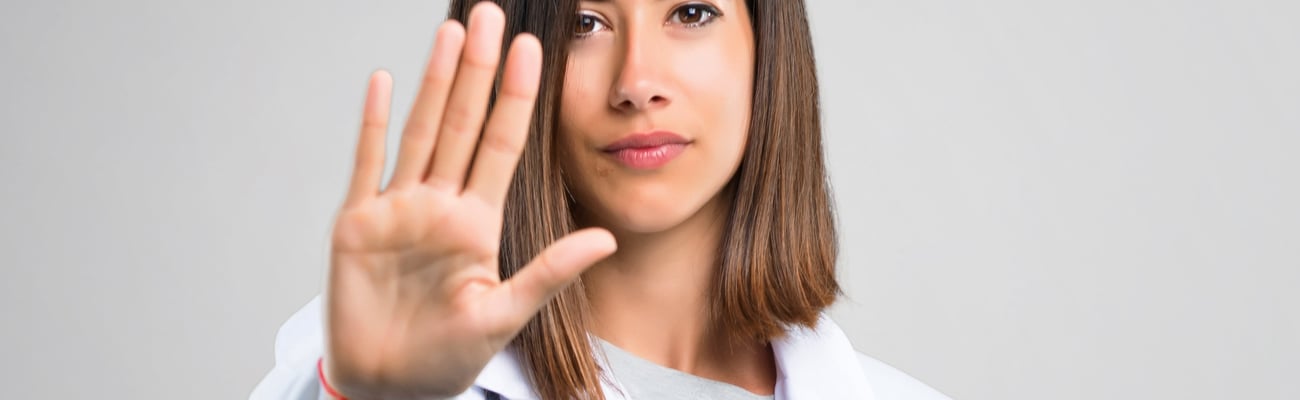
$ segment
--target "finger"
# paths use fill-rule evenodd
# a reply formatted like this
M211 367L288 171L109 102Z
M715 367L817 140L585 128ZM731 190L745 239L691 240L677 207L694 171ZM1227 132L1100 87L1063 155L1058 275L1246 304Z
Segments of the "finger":
M597 228L587 228L573 233L560 239L547 248L526 266L509 279L498 289L505 309L511 314L511 321L521 326L527 321L548 301L564 287L573 281L584 271L598 261L612 254L616 249L616 243L612 235L606 230Z
M403 133L395 172L390 181L389 188L398 188L417 183L424 178L427 173L439 124L450 93L465 40L465 31L463 26L455 20L449 20L440 27L436 36L434 47L424 75L424 79L416 98Z
M466 189L493 204L499 206L503 204L513 172L526 143L529 125L537 94L541 68L541 45L537 38L528 34L522 34L514 40L507 58L502 87L479 145Z
M504 15L500 8L490 2L481 2L474 7L469 19L468 36L448 104L446 108L435 145L431 171L428 180L430 184L449 186L459 190L463 187L470 157L478 141L490 93L498 65L504 25Z
M357 204L377 194L383 173L385 153L385 137L389 118L392 78L386 71L378 70L371 75L364 105L360 137L356 149L355 164L348 194L344 204L348 206Z

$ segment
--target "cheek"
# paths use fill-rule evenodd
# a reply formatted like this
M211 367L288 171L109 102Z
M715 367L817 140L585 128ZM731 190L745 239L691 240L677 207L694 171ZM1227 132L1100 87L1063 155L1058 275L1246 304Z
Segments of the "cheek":
M673 58L675 80L685 93L691 107L715 108L748 104L751 96L753 57L748 52L718 43L687 47L676 53Z
M592 185L591 180L609 175L609 167L601 164L593 152L591 138L586 137L589 133L584 127L599 126L607 118L601 114L606 106L604 102L608 86L602 83L605 78L603 70L596 65L594 60L585 60L581 57L572 57L569 62L561 93L557 138L555 143L560 167L565 171L565 177L573 190L583 192Z
M695 47L681 52L674 58L675 76L681 84L685 101L682 105L691 108L687 112L699 123L697 135L710 142L709 158L715 158L710 163L733 164L737 162L744 147L749 127L752 95L753 56L747 46L714 44Z
M592 115L594 110L600 110L596 101L602 98L598 83L598 78L593 69L583 63L570 61L562 88L560 107L560 126L585 126L584 122L596 117Z
M567 64L562 89L562 104L572 104L578 108L568 107L575 110L580 109L590 109L590 104L580 104L589 103L604 98L601 83L605 73L599 62L590 55L588 51L571 53Z

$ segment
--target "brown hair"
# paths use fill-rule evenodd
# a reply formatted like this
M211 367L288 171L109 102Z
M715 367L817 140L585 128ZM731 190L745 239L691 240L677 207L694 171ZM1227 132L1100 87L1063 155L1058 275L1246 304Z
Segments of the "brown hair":
M819 97L810 30L803 0L747 0L756 46L752 108L747 145L738 170L724 190L732 194L727 225L718 254L712 315L734 337L769 341L783 336L788 325L814 327L820 313L841 294L835 275L837 246L832 205L822 152ZM501 278L506 280L550 244L575 229L571 199L567 197L554 146L568 49L576 22L577 0L494 0L506 13L506 41L524 31L538 36L544 49L542 79L527 142L506 200L500 259ZM513 341L538 392L544 399L605 398L600 386L600 374L587 332L588 301L580 278L543 307ZM448 17L465 22L475 0L452 0Z

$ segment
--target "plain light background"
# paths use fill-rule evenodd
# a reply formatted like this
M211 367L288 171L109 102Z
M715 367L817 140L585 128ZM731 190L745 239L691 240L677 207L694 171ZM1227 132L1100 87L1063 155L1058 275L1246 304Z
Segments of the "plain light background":
M960 399L1300 399L1300 160L1300 4L1290 0L809 1L823 92L825 132L842 231L842 275L848 296L833 312L857 347ZM281 322L323 288L329 226L347 182L366 78L377 67L395 74L394 128L402 125L446 1L48 1L6 2L0 15L0 130L0 229L1 389L8 398L242 399L271 367L273 337Z

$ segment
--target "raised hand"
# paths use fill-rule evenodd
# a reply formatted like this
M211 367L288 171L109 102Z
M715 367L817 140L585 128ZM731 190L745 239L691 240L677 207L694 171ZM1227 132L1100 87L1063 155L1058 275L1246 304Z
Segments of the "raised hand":
M493 114L487 119L487 106L499 63L504 25L504 13L490 2L480 2L471 13L467 29L453 20L439 28L427 70L402 136L396 168L387 188L380 189L384 166L384 149L392 85L391 77L382 70L371 75L350 189L333 227L330 277L327 290L325 369L330 384L351 398L415 398L452 396L466 390L491 357L502 350L545 302L592 264L615 251L613 236L601 229L580 230L556 242L509 280L499 280L498 262L504 198L523 148L538 89L542 53L538 39L525 33L512 40Z

